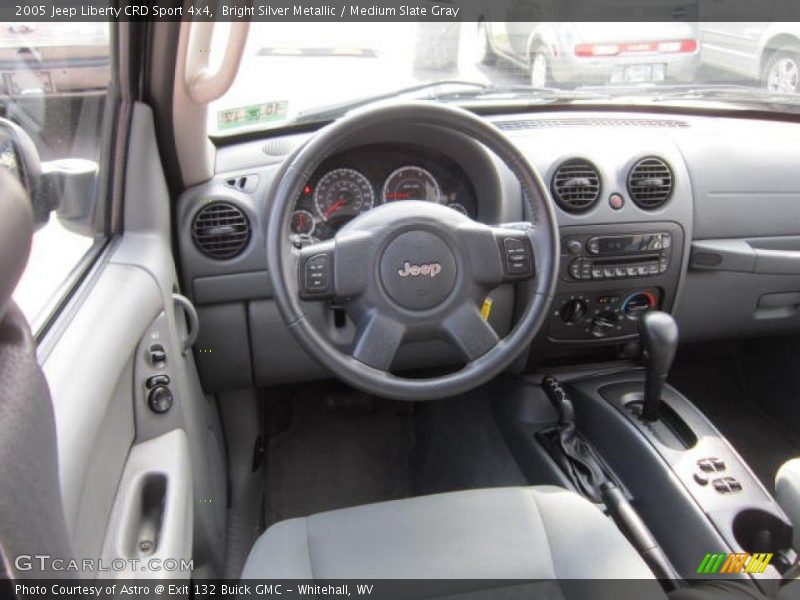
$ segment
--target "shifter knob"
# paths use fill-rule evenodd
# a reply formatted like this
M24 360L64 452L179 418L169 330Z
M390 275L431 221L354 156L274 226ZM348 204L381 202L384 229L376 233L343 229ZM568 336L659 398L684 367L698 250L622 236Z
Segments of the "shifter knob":
M644 398L641 417L647 421L655 421L658 417L658 410L661 400L661 393L675 355L678 344L678 329L675 321L671 315L658 311L647 311L640 317L639 332L645 357L646 377Z

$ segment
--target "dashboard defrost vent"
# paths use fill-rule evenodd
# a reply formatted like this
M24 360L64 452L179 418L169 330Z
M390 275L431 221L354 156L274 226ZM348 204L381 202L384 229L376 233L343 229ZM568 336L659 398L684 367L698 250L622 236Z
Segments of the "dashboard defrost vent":
M578 213L588 210L595 205L599 198L601 189L601 183L599 173L594 165L584 159L572 159L561 164L555 171L551 184L551 189L557 204L564 210L571 213Z
M627 183L628 191L633 202L642 209L651 210L661 207L669 200L673 189L673 177L671 169L662 159L655 157L648 157L637 162L632 168L628 176Z
M527 119L500 121L495 123L498 128L505 131L517 131L531 129L582 127L646 128L681 128L689 126L688 122L680 120L670 119L618 118L612 118L600 117L596 118L576 117L574 118Z
M201 253L211 258L218 259L230 259L240 254L248 244L251 236L251 231L249 219L241 209L231 203L218 201L207 204L200 209L195 216L192 225L192 237L195 245Z

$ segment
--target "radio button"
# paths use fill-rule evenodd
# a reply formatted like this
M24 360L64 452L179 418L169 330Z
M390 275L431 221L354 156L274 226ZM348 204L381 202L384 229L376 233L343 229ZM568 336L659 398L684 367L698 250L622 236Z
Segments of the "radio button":
M583 250L583 246L580 240L575 238L571 238L566 243L566 247L568 252L573 255L580 255L582 250Z
M647 267L644 265L640 265L636 267L637 272L637 276L646 276L647 274Z
M649 263L647 266L648 274L652 275L657 274L658 274L659 270L659 265L656 263Z
M661 235L662 241L662 249L666 250L670 248L671 244L671 236L669 233L665 233Z
M603 279L604 274L603 273L603 269L601 268L593 267L591 273L593 279Z
M587 248L590 253L595 254L599 254L600 249L599 244L599 238L591 238L587 243Z
M619 267L615 267L615 273L616 277L625 277L626 275L626 268L621 266L617 266Z
M636 267L632 266L628 266L627 268L626 266L626 272L627 276L631 277L635 277L637 274Z

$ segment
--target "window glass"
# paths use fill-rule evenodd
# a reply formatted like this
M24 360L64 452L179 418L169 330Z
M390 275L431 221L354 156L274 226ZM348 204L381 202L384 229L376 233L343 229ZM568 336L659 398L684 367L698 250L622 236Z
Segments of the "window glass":
M27 182L37 218L37 228L27 269L13 297L31 323L35 323L45 317L57 294L86 253L103 233L94 230L92 216L96 210L100 156L104 145L104 111L111 72L109 23L0 23L0 117L17 125L36 150L22 160L31 176ZM14 160L2 162L8 167Z
M523 21L522 10L532 2L487 2L497 20L450 22L344 22L334 25L323 22L253 22L239 71L233 86L214 105L209 115L209 131L219 136L333 119L358 104L389 96L466 104L534 103L551 105L587 102L612 105L729 107L800 113L800 22L706 22L693 20L689 10L679 18L663 18L672 3L652 2L653 16L662 20L635 22L557 22ZM615 0L593 0L590 6L606 7L609 18L623 10ZM504 14L516 20L502 22Z

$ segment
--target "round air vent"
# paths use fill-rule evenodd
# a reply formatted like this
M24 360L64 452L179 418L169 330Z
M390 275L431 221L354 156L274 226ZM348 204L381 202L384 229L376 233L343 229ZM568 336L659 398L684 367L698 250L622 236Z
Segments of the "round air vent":
M596 203L600 196L601 184L599 173L594 165L584 159L573 159L562 163L554 173L551 185L553 195L558 205L567 212L577 213L589 210Z
M249 242L251 234L250 223L244 212L236 206L227 202L211 202L200 209L194 218L192 225L192 235L195 245L204 255L216 259L230 259L240 254Z
M658 208L665 204L672 194L673 186L673 177L671 169L662 159L655 157L648 157L637 162L630 171L627 181L628 191L633 202L642 209L650 210Z

